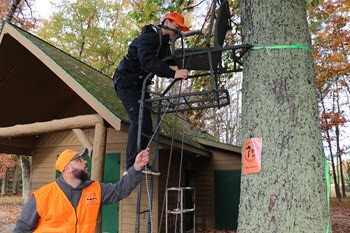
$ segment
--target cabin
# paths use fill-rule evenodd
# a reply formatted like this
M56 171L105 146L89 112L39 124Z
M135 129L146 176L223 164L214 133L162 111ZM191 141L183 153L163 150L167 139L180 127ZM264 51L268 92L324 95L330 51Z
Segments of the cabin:
M31 177L31 191L35 191L44 185L54 181L58 175L54 168L56 157L67 148L78 150L88 148L90 152L89 162L92 179L102 182L114 182L120 179L125 168L125 156L128 126L130 121L122 105L114 91L112 79L39 38L9 23L5 23L0 36L0 106L1 110L0 125L0 153L9 153L32 156ZM194 228L198 230L229 229L236 229L237 223L241 170L241 148L217 142L212 136L193 128L179 117L177 121L178 127L174 127L175 115L167 115L162 123L159 140L159 154L156 165L161 174L152 178L152 207L152 224L154 229L160 229L163 233L167 227L168 232L174 232L174 221L176 214L166 213L164 206L171 208L177 201L176 194L169 194L165 205L165 192L172 192L171 187L180 187L192 187L193 191L183 197L184 206L195 210L184 214L183 227L187 232ZM135 225L138 189L135 189L130 196L118 203L103 207L96 232L116 232L129 233L135 231ZM140 232L146 232L149 225L148 197L144 175L141 187L140 218ZM173 132L174 128L180 128L184 133L185 140L183 142L179 132ZM151 150L155 151L155 143L151 143Z

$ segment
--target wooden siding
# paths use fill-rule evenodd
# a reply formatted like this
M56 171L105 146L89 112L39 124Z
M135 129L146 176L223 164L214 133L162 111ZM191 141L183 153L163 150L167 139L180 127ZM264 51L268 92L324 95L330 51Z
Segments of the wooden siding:
M158 192L159 200L158 210L159 219L163 211L163 214L161 232L165 232L165 220L166 216L165 207L165 200L164 200L166 189L166 182L169 165L170 151L167 149L165 149L160 151L159 161L161 174L159 183L160 183ZM181 154L179 150L174 150L173 153L170 165L169 175L168 182L168 187L178 187L179 177L179 170L180 166ZM169 196L169 207L177 207L177 198L173 194L177 192L171 192ZM183 171L190 167L189 163L193 164L192 163L192 157L188 156L184 156L183 161ZM184 173L182 173L181 182L180 186L184 186L185 176L184 178ZM174 227L170 223L168 229L170 233L173 232ZM171 223L175 216L169 215L169 222ZM163 205L164 202L164 207Z
M196 174L196 226L198 230L211 230L215 228L215 210L214 183L214 170L241 170L241 154L213 148L210 148L212 155L210 160L201 159L194 163L196 166L195 170Z
M124 199L120 203L119 226L119 233L127 233L134 232L135 226L136 211L137 195L137 187L135 189L130 195L130 196ZM116 152L121 154L121 172L120 177L121 177L126 168L125 162L125 158L127 141L127 134L110 128L107 131L107 140L106 153ZM143 175L142 185L141 206L141 211L148 209L148 198L146 190L145 181L145 176ZM153 217L153 224L155 230L158 226L157 224L158 214L157 216L158 208L157 209L158 203L157 195L153 195L153 209L152 213ZM147 213L140 215L140 232L146 232L148 218ZM158 182L158 178L156 176L154 179L154 193L157 193ZM151 145L151 150L150 154L152 159L154 145Z

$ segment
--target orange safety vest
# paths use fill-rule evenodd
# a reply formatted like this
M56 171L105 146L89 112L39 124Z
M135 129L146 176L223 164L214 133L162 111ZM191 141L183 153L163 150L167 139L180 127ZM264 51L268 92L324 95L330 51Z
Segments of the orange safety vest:
M59 187L56 182L52 182L33 193L36 199L37 212L40 217L38 225L34 232L51 233L74 233L72 232L81 233L94 233L95 228L101 202L101 188L99 182L94 182L82 190L82 194L78 205L75 210L65 194Z

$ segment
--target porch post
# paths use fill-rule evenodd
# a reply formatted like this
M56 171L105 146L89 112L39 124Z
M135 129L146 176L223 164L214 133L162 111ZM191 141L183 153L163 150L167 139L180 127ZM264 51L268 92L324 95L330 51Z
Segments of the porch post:
M98 122L95 126L95 131L93 147L92 156L92 158L91 179L97 181L102 182L103 180L104 157L105 153L106 133L107 132L106 128L103 123ZM96 225L95 233L101 233L102 231L102 211L101 213L102 207L100 210Z

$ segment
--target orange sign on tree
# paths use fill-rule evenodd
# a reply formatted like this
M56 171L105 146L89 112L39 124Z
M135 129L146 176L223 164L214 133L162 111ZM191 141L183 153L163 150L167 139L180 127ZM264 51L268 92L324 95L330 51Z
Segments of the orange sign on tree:
M262 142L262 138L252 138L250 139L245 141L243 146L242 159L242 168L243 174L247 174L258 173L261 171L261 158Z

